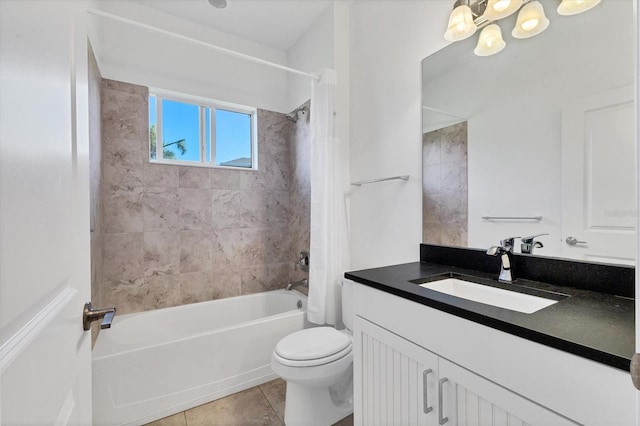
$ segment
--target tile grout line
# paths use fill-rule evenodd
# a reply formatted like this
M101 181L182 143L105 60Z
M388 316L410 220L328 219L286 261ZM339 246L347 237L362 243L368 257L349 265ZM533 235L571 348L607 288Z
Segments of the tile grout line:
M262 388L262 385L259 385L257 386L263 396L269 405L269 406L279 420L282 425L284 426L284 419L282 418L280 418L280 416L271 402L264 392Z

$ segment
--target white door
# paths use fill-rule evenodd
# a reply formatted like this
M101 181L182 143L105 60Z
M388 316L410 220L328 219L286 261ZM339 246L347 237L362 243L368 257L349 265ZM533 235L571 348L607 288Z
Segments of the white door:
M562 220L563 256L575 259L634 265L635 261L636 236L635 229L637 215L635 165L635 123L634 90L631 85L574 101L562 109L562 189L563 193Z
M87 68L86 16L81 9L84 2L60 1L0 0L0 424L91 424L90 332L83 332L81 314L83 306L90 297Z
M637 168L640 163L640 76L636 72L635 81L635 92L636 106L635 110L636 122L635 132L636 162ZM636 356L640 356L640 265L636 260L635 304L636 322L636 342L635 344ZM636 64L640 59L640 26L636 23L640 22L640 9L637 2L634 4L635 20L636 24L634 29L636 40L635 46ZM636 405L636 423L640 425L640 388L636 393L637 404ZM636 194L640 199L640 171L636 176ZM636 235L636 239L638 252L640 252L640 235ZM636 219L636 226L640 228L640 214Z

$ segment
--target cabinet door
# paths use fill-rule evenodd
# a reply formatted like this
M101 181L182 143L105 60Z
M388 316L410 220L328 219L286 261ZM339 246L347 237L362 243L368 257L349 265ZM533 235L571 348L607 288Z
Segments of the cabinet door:
M530 426L568 426L577 424L545 408L467 370L444 359L439 358L439 387L442 392L442 418L448 421L440 420L441 424L454 426L489 425Z
M437 425L438 411L437 385L438 381L438 357L432 353L360 317L356 317L354 323L354 336L355 340L354 355L354 421L356 425Z

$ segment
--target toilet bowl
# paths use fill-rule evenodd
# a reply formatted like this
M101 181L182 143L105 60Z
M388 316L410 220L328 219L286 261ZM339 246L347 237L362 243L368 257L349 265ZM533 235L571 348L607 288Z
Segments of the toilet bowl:
M295 332L280 340L273 351L271 365L274 372L287 382L285 409L285 424L289 426L306 425L330 425L353 413L353 338L350 330L352 322L351 297L351 283L345 282L342 286L342 307L343 321L347 329L339 330L332 327L316 327Z

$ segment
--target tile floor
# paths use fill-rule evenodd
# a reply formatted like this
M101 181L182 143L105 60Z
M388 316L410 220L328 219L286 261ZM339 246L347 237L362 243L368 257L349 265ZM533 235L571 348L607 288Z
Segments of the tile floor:
M193 426L226 425L267 425L280 426L284 425L284 410L286 386L286 382L281 379L277 379L272 381L206 404L196 407L149 424L146 426ZM353 426L353 416L349 416L333 426Z

